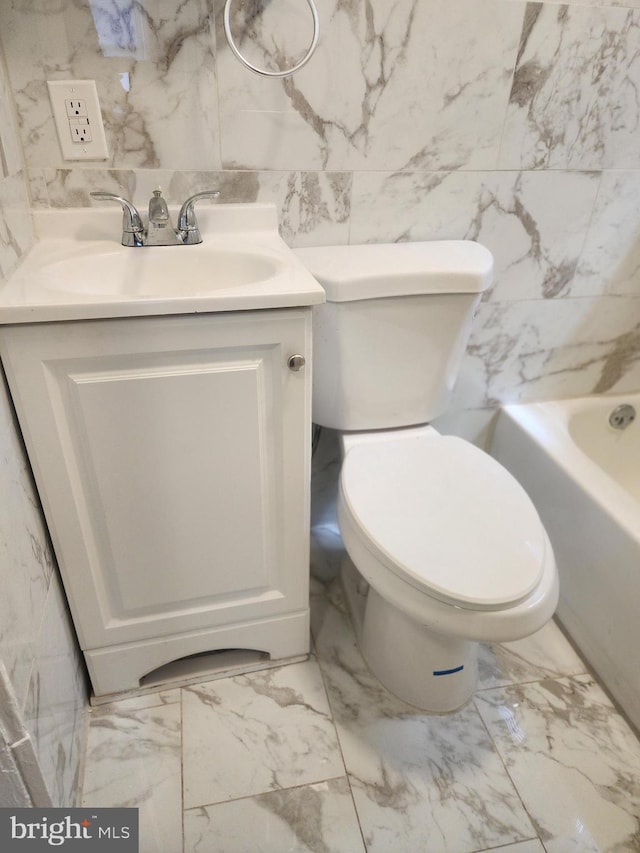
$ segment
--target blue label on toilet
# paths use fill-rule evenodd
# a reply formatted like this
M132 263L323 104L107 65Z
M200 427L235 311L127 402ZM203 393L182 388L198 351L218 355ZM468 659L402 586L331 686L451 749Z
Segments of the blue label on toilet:
M443 670L433 671L433 676L442 676L454 674L459 672L464 669L464 665L460 665L460 666L453 668Z

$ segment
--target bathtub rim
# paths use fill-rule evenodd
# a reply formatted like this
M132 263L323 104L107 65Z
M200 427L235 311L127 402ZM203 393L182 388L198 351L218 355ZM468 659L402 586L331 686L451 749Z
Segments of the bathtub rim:
M640 411L640 391L625 394L607 395L595 395L537 402L509 404L502 406L499 411L493 441L500 441L499 428L500 419L505 418L511 421L524 432L549 456L568 478L589 494L593 501L606 513L614 516L619 524L632 539L638 540L640 536L638 521L640 517L640 502L633 496L576 444L570 433L569 423L572 415L580 411L613 408L622 403L631 403Z

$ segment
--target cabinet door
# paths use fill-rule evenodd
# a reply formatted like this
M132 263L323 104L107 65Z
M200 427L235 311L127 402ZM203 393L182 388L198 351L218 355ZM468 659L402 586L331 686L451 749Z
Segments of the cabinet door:
M2 331L2 354L82 646L86 649L271 616L308 608L308 523L310 398L307 368L295 373L286 366L291 353L310 355L309 310L288 310L99 321L11 327Z

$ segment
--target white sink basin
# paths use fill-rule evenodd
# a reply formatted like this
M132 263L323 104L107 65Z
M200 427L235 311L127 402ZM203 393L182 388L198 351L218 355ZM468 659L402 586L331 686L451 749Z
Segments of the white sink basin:
M38 283L42 287L58 291L83 295L99 295L111 298L135 294L146 297L183 297L205 294L222 288L251 286L268 280L283 272L285 261L279 257L251 251L229 251L221 248L214 243L208 247L204 243L196 246L106 250L99 244L65 252L64 256L50 261L42 266Z
M204 243L193 246L127 248L120 245L121 214L111 208L36 212L34 217L38 241L17 271L0 288L0 323L10 323L216 311L244 310L309 305L324 301L324 292L278 235L276 209L271 204L202 206L197 212Z

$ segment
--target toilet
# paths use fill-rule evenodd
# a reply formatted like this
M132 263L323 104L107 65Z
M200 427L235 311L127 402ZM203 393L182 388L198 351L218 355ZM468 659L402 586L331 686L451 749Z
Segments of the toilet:
M347 553L341 577L356 636L367 665L385 687L408 704L441 714L464 706L476 689L478 642L509 642L535 633L553 616L558 600L558 576L551 544L534 506L518 482L496 461L466 440L438 433L429 423L447 409L478 303L491 282L492 256L487 249L471 240L301 248L295 253L326 291L326 303L313 308L313 421L339 432L342 457L338 499L338 522Z

